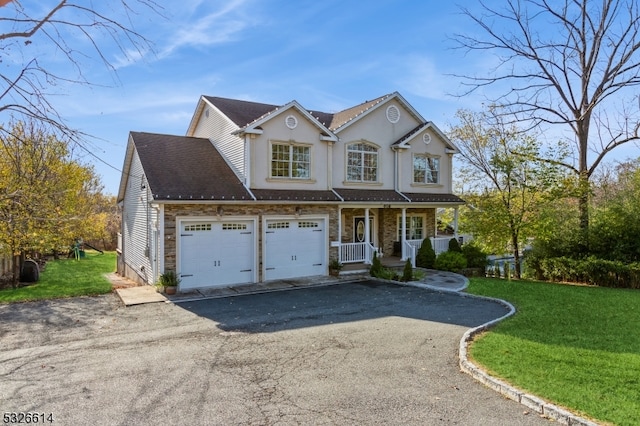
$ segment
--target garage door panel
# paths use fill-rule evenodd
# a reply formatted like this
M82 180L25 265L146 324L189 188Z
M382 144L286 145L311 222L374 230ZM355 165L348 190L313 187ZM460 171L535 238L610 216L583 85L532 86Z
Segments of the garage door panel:
M182 225L181 235L180 268L182 281L181 289L216 287L233 284L254 282L255 246L255 240L254 225L252 221L197 222L185 221Z
M324 219L316 219L312 220L300 219L299 220L267 221L267 226L265 232L265 280L291 278L324 274L326 269L325 257L326 247Z

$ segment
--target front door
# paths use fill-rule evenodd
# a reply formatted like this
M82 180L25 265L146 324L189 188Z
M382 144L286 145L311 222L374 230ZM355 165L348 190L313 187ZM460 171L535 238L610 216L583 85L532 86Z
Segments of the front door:
M354 217L354 231L353 242L358 243L365 242L365 217ZM375 242L374 235L375 235L374 228L374 222L373 217L369 216L369 242L375 246Z

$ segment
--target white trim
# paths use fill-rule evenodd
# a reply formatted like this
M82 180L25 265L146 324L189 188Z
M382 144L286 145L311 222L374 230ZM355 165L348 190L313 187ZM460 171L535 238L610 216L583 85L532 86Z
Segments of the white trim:
M258 131L262 132L258 127L270 120L275 118L289 110L295 109L317 127L323 133L327 135L323 140L337 141L338 137L333 132L323 125L295 100L294 100L276 109L257 119L243 128L239 129L236 133L254 133Z
M266 267L267 269L267 255L266 242L267 222L284 220L289 221L295 221L320 220L324 221L324 244L323 253L324 275L328 274L329 256L329 250L330 246L329 241L330 230L329 227L330 223L329 218L329 214L302 214L300 215L263 215L261 220L262 226L261 238L262 267L261 271L262 281L265 281L267 274Z
M360 139L348 142L344 144L344 179L343 184L370 185L383 185L381 178L381 170L382 166L381 157L381 146L373 142L371 142L365 139ZM349 156L349 146L360 144L375 148L375 153L377 158L376 163L376 181L358 180L348 180ZM352 151L354 152L369 153L373 154L373 152L365 151ZM363 169L364 165L361 166Z
M180 236L182 228L182 224L185 222L198 222L209 221L216 222L239 221L252 222L253 226L253 255L252 282L258 282L258 278L257 273L259 268L258 249L258 216L226 216L175 216L175 230L176 262L176 272L179 277L182 271L180 270L182 262L181 255L181 240Z
M266 181L275 181L306 182L315 183L315 179L313 177L315 168L313 163L314 159L313 150L314 146L312 143L300 142L293 140L287 141L275 139L269 139L267 164L268 170ZM289 146L289 176L273 176L273 146L276 145ZM291 176L293 169L293 153L292 151L293 147L303 147L308 149L309 157L309 173L308 177L303 177L303 178Z

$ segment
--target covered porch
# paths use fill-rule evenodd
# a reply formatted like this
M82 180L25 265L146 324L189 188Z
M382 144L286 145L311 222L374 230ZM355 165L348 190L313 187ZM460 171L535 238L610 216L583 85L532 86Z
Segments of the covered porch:
M378 206L343 206L339 208L338 216L340 241L332 242L333 246L338 248L338 259L345 267L345 272L355 268L348 265L366 265L371 264L375 252L386 267L396 263L402 265L408 258L415 265L415 258L418 250L425 238L429 238L436 254L447 251L450 238L458 238L461 243L465 242L471 237L458 235L457 228L458 206L446 206L454 209L453 233L448 235L438 235L437 226L436 210L442 206L426 206L406 207L406 205L383 204Z

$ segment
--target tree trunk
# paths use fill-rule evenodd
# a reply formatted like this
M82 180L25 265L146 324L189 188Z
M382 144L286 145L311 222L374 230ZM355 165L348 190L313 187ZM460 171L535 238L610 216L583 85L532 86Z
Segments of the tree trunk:
M581 255L587 255L589 251L589 211L590 189L590 185L589 178L585 172L582 172L579 177L579 189L578 199L580 232L578 246Z
M512 234L512 240L514 260L515 272L515 278L519 280L521 279L521 260L519 250L518 236L514 234L513 236Z
M21 265L22 267L21 256L19 255L13 255L12 276L12 288L15 289L18 287L20 275Z
M589 128L591 113L585 105L581 110L581 114L576 116L577 135L579 148L578 181L578 195L580 236L580 240L578 246L581 254L585 255L588 253L589 245L588 238L589 220L590 179L587 159L588 149Z

